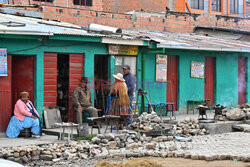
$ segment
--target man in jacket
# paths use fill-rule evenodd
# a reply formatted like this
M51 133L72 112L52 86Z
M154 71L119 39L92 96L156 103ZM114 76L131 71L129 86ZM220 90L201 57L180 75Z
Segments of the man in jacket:
M76 113L77 111L77 123L81 124L83 120L82 119L82 113L83 111L88 112L91 116L92 117L98 117L98 113L97 109L92 106L91 94L89 89L87 86L88 80L86 77L82 77L80 85L74 89L72 97L73 109Z
M132 103L134 99L134 93L135 89L136 77L132 75L130 71L130 67L129 65L125 65L124 67L123 65L123 73L124 73L123 77L125 80L125 82L127 86L128 90L128 94L130 101L130 118L128 122L130 125L132 122Z

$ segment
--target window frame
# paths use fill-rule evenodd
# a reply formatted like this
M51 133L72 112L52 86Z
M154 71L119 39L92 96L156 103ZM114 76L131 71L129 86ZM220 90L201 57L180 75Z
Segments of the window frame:
M53 0L34 0L32 1L39 2L52 3L55 1Z
M230 14L239 14L239 0L230 0L230 5L229 6L230 10ZM232 6L232 4L233 5L233 9ZM233 4L232 3L233 1Z
M73 0L73 5L86 6L93 6L93 0L77 0ZM76 1L77 1L80 3L76 3Z
M211 0L211 11L216 12L221 12L222 7L221 3L223 3L221 1L223 0L215 0ZM214 1L215 1L216 5L215 3L215 8L217 9L214 10L213 6L214 7L213 5Z
M204 0L196 0L198 3L199 4L195 4L195 0L192 0L190 1L190 5L191 9L200 10L204 10ZM197 5L197 9L196 7Z

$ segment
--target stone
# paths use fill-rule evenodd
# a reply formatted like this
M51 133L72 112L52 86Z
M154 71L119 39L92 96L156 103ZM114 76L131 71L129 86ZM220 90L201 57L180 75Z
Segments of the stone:
M168 147L169 151L172 151L177 150L176 146L172 146Z
M103 139L102 138L101 143L107 144L109 141L108 139Z
M21 151L20 154L20 156L22 156L26 155L27 152L25 151Z
M149 143L145 145L146 149L155 149L157 144L155 143Z
M140 146L136 143L133 143L128 145L127 144L126 149L134 149L139 147Z
M51 151L47 151L49 150L45 151L42 151L42 154L51 155Z
M88 155L84 153L80 153L82 154L79 154L79 157L83 159L87 159L88 157Z
M20 158L22 159L23 163L27 163L29 160L27 156L24 156Z
M114 140L115 136L113 133L107 133L109 134L105 135L105 138L110 141Z
M97 136L96 137L100 139L105 139L105 135L103 134L97 134Z
M115 149L117 147L117 143L115 141L111 141L107 143L107 144L110 150L111 149Z
M20 156L19 152L14 152L14 157L16 158Z
M94 137L90 140L95 144L99 144L101 141L98 137Z
M150 124L149 126L145 126L142 128L146 131L152 131L153 129L153 128Z
M53 158L52 155L42 154L41 153L40 158L41 160L50 161L52 161Z
M188 123L189 122L191 121L191 118L189 117L187 117L183 120Z
M226 112L226 115L227 119L232 120L239 121L237 120L242 120L246 118L246 113L240 109L238 108L233 108L229 110Z

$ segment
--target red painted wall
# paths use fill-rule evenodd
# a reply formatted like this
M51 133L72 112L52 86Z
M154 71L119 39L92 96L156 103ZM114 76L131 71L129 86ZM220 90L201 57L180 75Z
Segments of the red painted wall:
M205 99L210 99L211 101L211 106L215 105L214 104L214 80L215 76L214 69L215 61L214 57L205 57L205 82L204 93Z
M73 121L73 118L77 118L73 116L73 115L77 113L73 113L72 104L72 95L73 91L80 83L80 79L82 78L83 74L83 65L84 55L82 54L70 54L69 57L69 76L69 98L68 100L69 104L68 113L68 117L69 121ZM76 121L75 119L74 121Z
M245 103L246 101L246 73L247 65L246 67L247 58L245 57L239 57L238 60L238 104L241 105Z
M1 132L5 131L7 127L12 114L12 98L11 93L12 95L11 88L12 70L12 56L8 55L7 60L8 72L8 76L0 76L0 132Z
M57 106L57 54L55 53L44 53L44 106Z

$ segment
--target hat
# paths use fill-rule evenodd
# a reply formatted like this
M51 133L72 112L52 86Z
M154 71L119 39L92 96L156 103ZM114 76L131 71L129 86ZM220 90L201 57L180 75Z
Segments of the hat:
M84 82L88 83L88 78L86 77L81 77L83 78L79 81Z
M125 65L124 64L123 69L129 69L130 71L130 66L129 65Z
M115 74L117 75L113 75L115 78L121 81L125 81L123 77L123 74L119 73Z
M24 91L20 93L20 97L29 97L29 93L25 91Z

